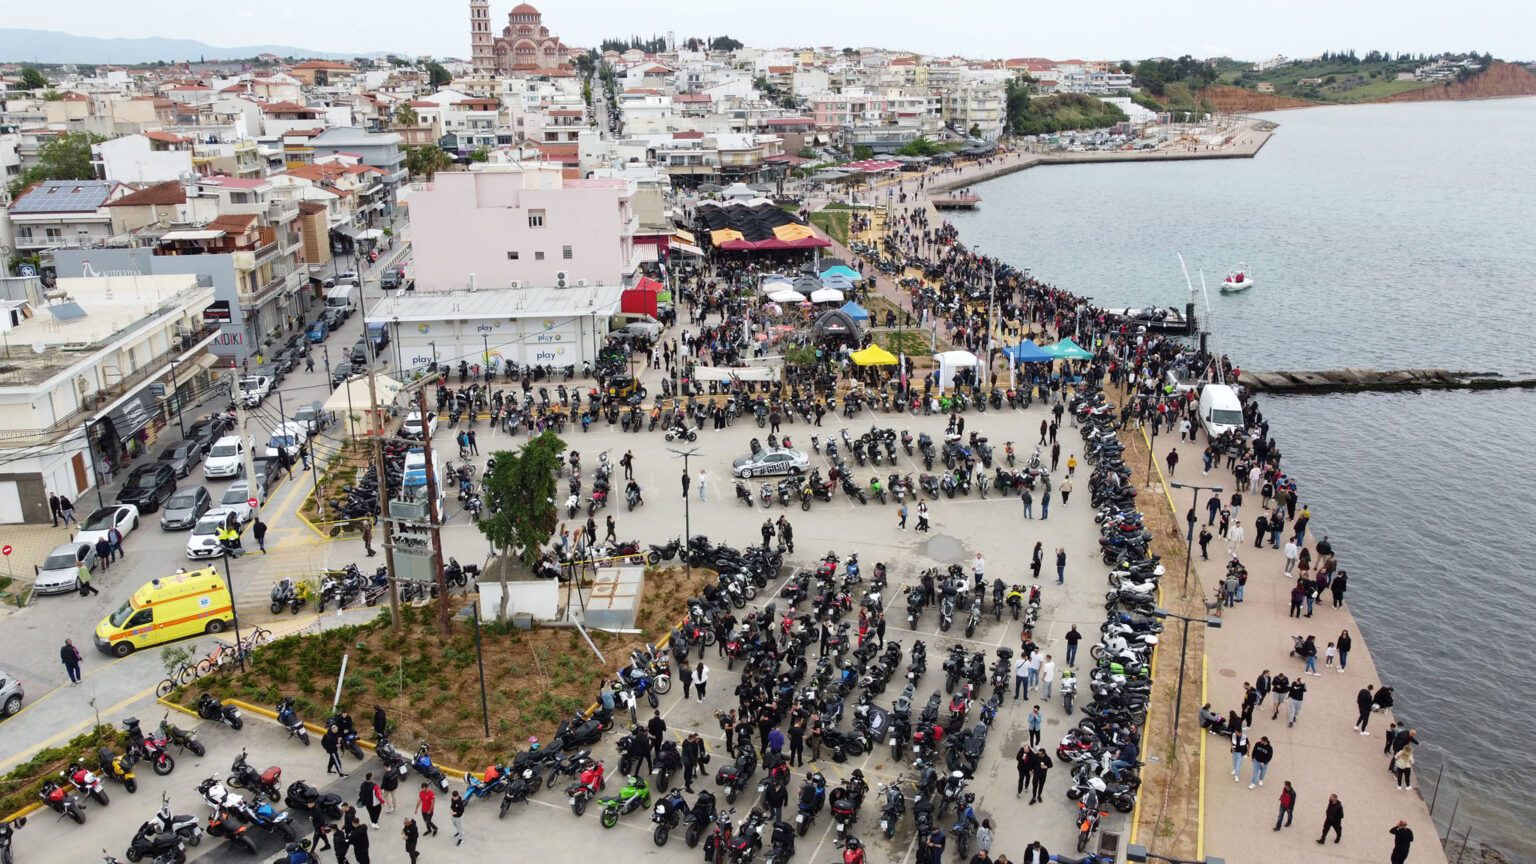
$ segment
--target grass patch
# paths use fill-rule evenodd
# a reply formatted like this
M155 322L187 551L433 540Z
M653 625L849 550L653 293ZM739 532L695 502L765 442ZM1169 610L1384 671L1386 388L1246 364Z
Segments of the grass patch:
M830 212L826 210L818 211L810 214L810 222L840 244L848 244L851 220L849 212L845 209Z

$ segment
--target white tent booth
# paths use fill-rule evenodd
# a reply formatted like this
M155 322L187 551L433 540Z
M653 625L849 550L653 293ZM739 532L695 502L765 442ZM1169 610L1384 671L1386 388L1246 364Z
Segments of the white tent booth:
M978 366L978 359L974 354L961 350L936 353L934 357L939 366L939 377L938 386L942 390L952 387L957 370Z
M379 423L386 423L391 406L396 405L402 386L397 380L381 374L375 374L372 392L368 374L353 376L334 390L323 404L324 410L331 413L341 421L341 428L348 437L360 437L375 434ZM377 407L372 399L375 393L377 397ZM375 417L376 412L383 416Z

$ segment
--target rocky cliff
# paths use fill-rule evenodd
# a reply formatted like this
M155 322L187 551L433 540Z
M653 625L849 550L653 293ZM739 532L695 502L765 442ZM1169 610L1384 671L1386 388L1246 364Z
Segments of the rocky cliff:
M1496 61L1488 69L1463 81L1452 81L1447 83L1399 93L1378 101L1385 102L1404 102L1478 99L1536 95L1536 75L1521 66Z
M1225 113L1249 113L1297 108L1314 107L1322 103L1271 94L1260 93L1243 88L1228 86L1212 86L1200 90L1198 95L1201 99L1210 101L1218 111Z

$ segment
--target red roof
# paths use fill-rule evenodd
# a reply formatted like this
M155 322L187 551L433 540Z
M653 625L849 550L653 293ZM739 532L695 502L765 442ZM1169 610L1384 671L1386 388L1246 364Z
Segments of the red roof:
M185 203L186 197L183 189L179 182L173 180L147 187L131 193L115 200L106 202L104 206L111 207L146 206L160 205L165 206L177 205Z
M703 139L705 132L694 130L692 131L675 132L672 136L674 140L692 140Z
M166 143L186 143L193 142L195 139L191 137L185 137L162 131L154 131L142 133L145 137L149 139Z
M265 113L300 113L319 114L318 110L287 101L281 101L272 103L265 103L261 105L261 110Z
M255 214L222 214L204 227L209 230L222 230L229 234L242 234L251 227L256 218Z
M793 72L795 67L791 66L768 66L768 73L773 75L790 74Z

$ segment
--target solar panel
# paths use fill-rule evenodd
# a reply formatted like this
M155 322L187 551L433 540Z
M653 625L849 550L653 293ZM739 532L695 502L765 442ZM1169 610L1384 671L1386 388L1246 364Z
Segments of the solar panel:
M13 204L9 211L13 214L72 212L87 212L97 210L106 200L113 185L105 181L75 180L44 181Z
M85 310L76 302L63 302L43 307L50 312L57 321L66 322L80 319L86 316Z

